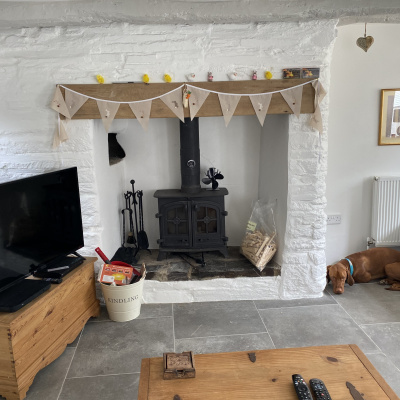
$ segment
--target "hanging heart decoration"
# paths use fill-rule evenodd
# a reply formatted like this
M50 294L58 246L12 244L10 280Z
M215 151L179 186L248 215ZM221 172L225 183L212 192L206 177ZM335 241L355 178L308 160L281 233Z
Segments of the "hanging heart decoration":
M356 42L357 46L358 46L366 52L367 52L374 42L374 38L371 36L366 36L362 37L359 37Z

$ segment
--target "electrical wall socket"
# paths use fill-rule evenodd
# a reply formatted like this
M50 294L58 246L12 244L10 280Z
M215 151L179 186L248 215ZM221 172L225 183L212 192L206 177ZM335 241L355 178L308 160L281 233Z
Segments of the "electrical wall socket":
M341 222L341 215L339 214L335 214L337 215L328 215L327 218L327 224L340 224Z

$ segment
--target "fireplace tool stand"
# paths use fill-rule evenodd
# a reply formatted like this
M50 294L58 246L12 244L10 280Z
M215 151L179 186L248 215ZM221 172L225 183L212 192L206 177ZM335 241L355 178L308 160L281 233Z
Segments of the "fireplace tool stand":
M131 265L137 264L138 260L137 253L138 255L139 247L137 241L134 234L132 210L130 200L133 195L129 192L124 193L125 203L125 208L121 210L122 218L122 244L111 259L111 261L122 261L127 263ZM125 240L126 226L125 219L126 221L126 213L129 220L129 231L127 240ZM125 243L132 245L132 247L126 247Z

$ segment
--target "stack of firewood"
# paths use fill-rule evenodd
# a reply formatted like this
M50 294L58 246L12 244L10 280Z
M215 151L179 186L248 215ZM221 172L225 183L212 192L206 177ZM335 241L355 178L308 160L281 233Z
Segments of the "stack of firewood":
M261 271L264 269L267 264L271 259L275 253L277 248L274 239L276 234L269 235L259 230L255 230L254 232L246 232L246 233L241 245L241 253L256 267Z

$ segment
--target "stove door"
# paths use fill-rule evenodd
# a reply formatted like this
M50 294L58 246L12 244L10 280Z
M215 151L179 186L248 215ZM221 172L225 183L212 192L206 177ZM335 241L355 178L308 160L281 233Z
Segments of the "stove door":
M162 240L162 247L177 248L190 248L192 244L191 241L191 227L190 214L188 211L189 205L189 201L175 201L165 204L160 207L160 212L163 216L160 220L160 229Z
M192 201L193 241L193 247L198 248L206 248L219 247L225 244L223 238L225 234L224 229L224 225L221 220L222 216L223 206L222 207L214 201Z

